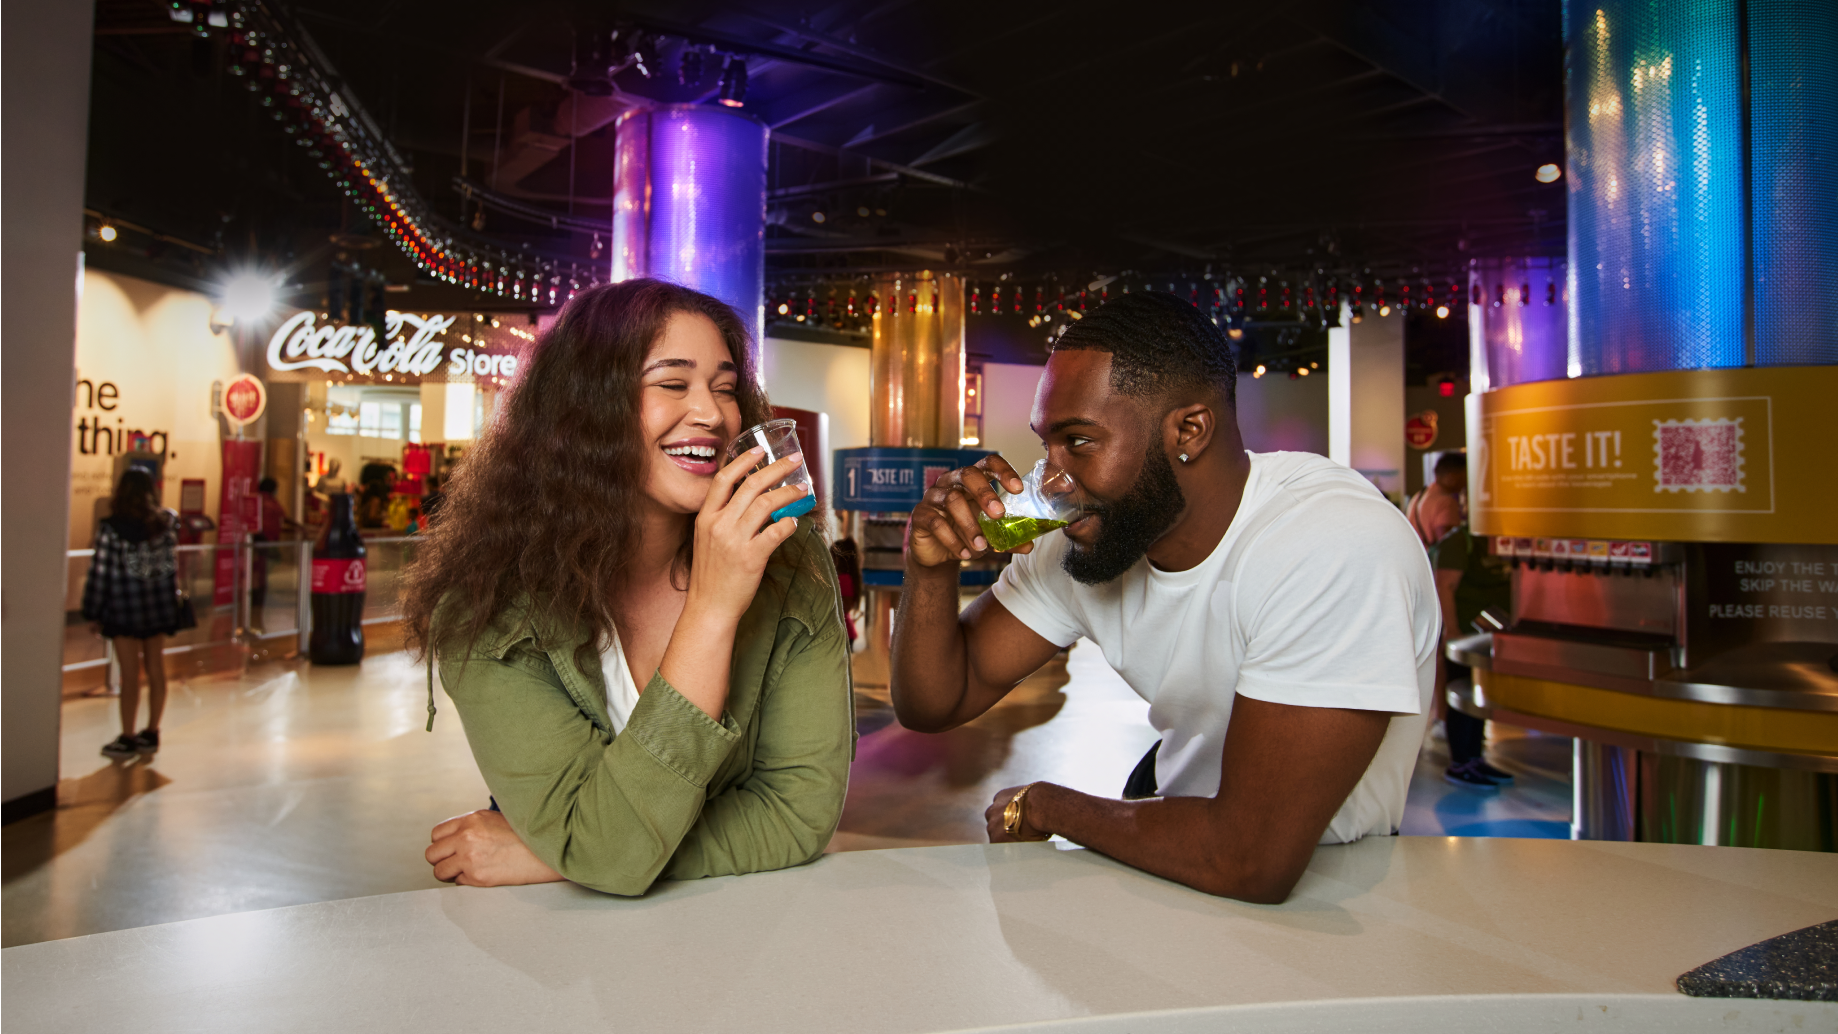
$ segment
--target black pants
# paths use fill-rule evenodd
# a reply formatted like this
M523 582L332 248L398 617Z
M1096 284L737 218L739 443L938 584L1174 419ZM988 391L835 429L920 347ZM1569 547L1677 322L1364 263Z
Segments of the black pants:
M1445 727L1451 763L1457 765L1480 758L1483 754L1485 721L1445 706ZM1467 666L1449 662L1446 666L1448 682L1472 679L1471 669Z
M1156 763L1160 741L1158 740L1137 764L1128 777L1121 796L1126 800L1133 800L1151 798L1158 795L1158 783L1156 771Z

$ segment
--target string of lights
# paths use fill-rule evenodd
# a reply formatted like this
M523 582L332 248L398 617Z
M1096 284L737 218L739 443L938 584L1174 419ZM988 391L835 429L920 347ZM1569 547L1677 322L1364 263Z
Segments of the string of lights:
M260 101L354 203L418 269L436 279L498 297L545 306L557 306L585 287L605 279L603 272L565 258L514 252L475 236L435 215L413 187L406 164L354 96L334 85L340 81L308 35L278 5L252 0L227 13L231 75L243 76Z
M1529 283L1464 286L1467 275L1406 278L1271 271L1262 273L1218 272L1151 274L1127 270L1114 273L1053 273L1024 277L1008 274L965 281L966 317L1023 317L1030 327L1070 324L1113 296L1143 291L1163 291L1187 299L1237 339L1246 326L1282 324L1318 328L1337 324L1343 305L1356 323L1372 310L1382 317L1397 311L1418 310L1447 320L1465 300L1474 305L1556 305L1563 288L1551 279L1537 295ZM884 306L870 277L841 278L805 277L776 279L767 286L768 323L795 322L849 332L866 332Z

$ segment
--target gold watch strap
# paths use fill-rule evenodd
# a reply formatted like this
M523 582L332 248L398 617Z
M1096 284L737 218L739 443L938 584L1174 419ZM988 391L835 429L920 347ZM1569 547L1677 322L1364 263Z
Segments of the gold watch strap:
M1018 840L1046 840L1047 836L1023 837L1021 831L1023 826L1024 802L1027 795L1038 783L1029 783L1020 789L1006 804L1003 812L1004 830L1007 835Z

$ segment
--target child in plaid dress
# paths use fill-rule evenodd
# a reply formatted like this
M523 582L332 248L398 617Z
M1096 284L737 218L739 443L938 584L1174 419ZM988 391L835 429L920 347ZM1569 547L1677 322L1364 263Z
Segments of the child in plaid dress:
M120 710L123 733L101 750L105 755L119 758L158 751L159 727L167 692L163 655L166 638L182 626L176 578L176 539L172 516L160 508L151 476L133 468L122 476L113 499L112 515L101 522L83 596L82 613L95 633L114 640L121 670ZM146 668L149 691L149 723L139 734L134 733L140 699L138 668Z

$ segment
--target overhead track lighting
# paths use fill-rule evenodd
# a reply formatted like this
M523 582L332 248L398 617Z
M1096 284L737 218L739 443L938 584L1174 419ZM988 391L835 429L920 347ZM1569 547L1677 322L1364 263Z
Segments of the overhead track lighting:
M725 64L720 78L718 100L723 105L737 108L743 106L748 83L748 73L745 61L738 57L730 57Z
M635 66L641 75L648 79L653 78L660 65L656 43L650 36L641 34L634 39L631 54Z

